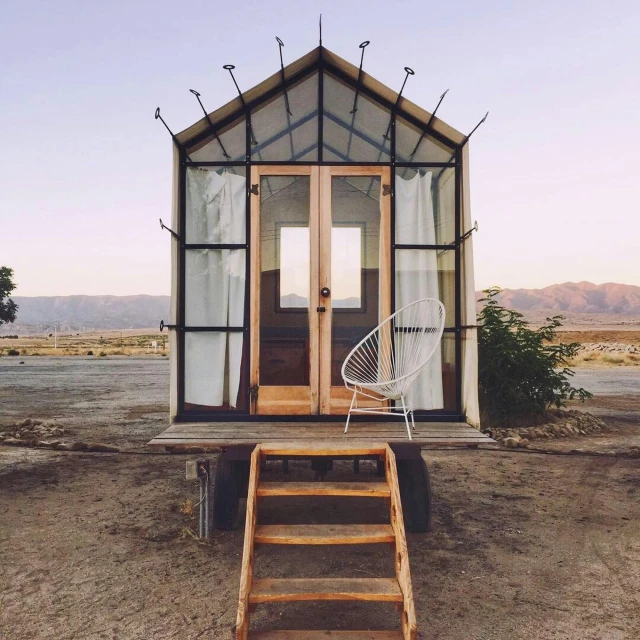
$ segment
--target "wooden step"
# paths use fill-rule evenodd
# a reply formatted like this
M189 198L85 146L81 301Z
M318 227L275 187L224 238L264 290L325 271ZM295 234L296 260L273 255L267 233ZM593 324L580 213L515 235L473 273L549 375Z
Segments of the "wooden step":
M390 524L376 525L364 524L344 525L336 524L304 525L256 525L254 538L256 543L271 544L306 545L329 545L366 544L395 542L395 532Z
M403 596L396 578L288 578L286 579L254 579L249 594L249 604L270 602L325 600L403 602Z
M401 631L356 631L338 630L334 631L326 630L271 630L269 631L253 631L249 632L249 640L403 640L403 635Z
M260 445L262 456L307 456L311 457L318 456L327 456L340 457L378 455L384 455L386 451L386 444L382 443L355 441L346 442L342 437L335 442L320 441L302 442L298 441L265 443Z
M258 486L257 493L258 497L273 496L338 496L361 497L390 497L390 490L387 482L263 482Z

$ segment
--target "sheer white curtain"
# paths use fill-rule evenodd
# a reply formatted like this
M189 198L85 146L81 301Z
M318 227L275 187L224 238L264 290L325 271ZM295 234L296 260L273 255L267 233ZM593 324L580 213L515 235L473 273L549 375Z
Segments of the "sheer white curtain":
M186 289L185 310L187 326L211 327L243 327L244 319L246 264L246 254L244 249L200 249L186 251ZM186 223L187 243L211 243L240 244L246 241L246 179L225 170L221 172L190 167L187 171ZM227 403L232 407L236 406L240 380L243 344L243 332L185 332L185 402L199 405L218 406Z
M428 172L421 176L419 171L411 178L406 180L396 176L395 201L396 234L395 239L396 244L436 244L436 230L431 190L432 180L432 173ZM429 297L439 299L437 251L420 249L412 250L396 250L396 309L417 300ZM409 404L413 410L443 408L443 393L441 351L437 349L430 361L410 388L407 396Z

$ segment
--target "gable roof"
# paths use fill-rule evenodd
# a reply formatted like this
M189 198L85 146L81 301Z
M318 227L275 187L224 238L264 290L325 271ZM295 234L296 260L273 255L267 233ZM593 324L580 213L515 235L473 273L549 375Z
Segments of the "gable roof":
M319 46L284 68L285 82L295 77L302 76L322 66L328 71L338 71L356 86L360 69L324 47ZM211 124L214 128L234 117L244 114L243 102L239 96L209 114L210 123L205 116L186 129L176 135L176 141L182 145L187 145L211 130ZM429 130L435 132L455 146L462 144L467 137L435 116L431 122L432 114L402 96L398 106L398 113L408 117L425 127L430 123ZM256 86L243 93L243 99L249 109L267 99L282 86L282 72L278 71ZM374 96L377 101L391 109L395 105L398 94L368 74L363 71L360 76L360 86Z

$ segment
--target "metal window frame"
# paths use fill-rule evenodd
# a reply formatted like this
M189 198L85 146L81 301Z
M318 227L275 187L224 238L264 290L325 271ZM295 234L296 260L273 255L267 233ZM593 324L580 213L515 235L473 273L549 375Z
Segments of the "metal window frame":
M391 167L391 234L391 309L395 312L396 251L404 249L435 250L453 250L455 254L454 307L455 326L444 328L445 333L454 335L455 359L456 406L454 410L416 411L416 421L457 421L465 419L462 412L462 310L461 306L462 276L461 270L462 186L462 149L466 143L457 144L394 104L364 86L360 85L324 58L321 50L318 61L296 73L258 98L237 110L216 124L217 131L243 116L245 120L245 160L192 162L187 160L187 149L211 137L212 133L209 128L181 145L177 143L179 154L179 239L177 327L177 387L178 403L176 421L243 422L270 419L287 422L335 422L344 420L344 416L328 415L281 415L268 417L250 414L250 402L246 402L247 410L225 411L185 411L185 335L189 332L241 332L245 334L243 345L243 361L248 363L250 350L250 277L252 262L250 246L251 231L250 178L252 165L367 166ZM368 162L324 160L324 75L326 71L352 88L358 90L376 103L389 110L391 117L389 156L388 161ZM186 252L193 249L244 249L246 254L245 306L243 327L185 327L186 273ZM186 171L188 167L208 167L245 166L246 192L246 243L226 244L186 243L183 238L186 227ZM251 125L252 110L318 71L318 107L316 112L318 123L317 160L313 161L252 160ZM448 244L420 245L395 243L395 201L396 169L403 167L426 168L455 168L455 242ZM398 116L453 150L451 162L396 162L396 120ZM249 367L246 365L241 388L249 389ZM335 155L342 156L336 149L327 149ZM311 149L301 152L301 157Z

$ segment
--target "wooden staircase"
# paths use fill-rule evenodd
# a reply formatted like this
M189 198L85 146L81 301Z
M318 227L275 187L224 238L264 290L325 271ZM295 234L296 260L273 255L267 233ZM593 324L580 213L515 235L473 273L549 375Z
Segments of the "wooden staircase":
M384 640L416 640L417 631L406 541L394 453L387 444L335 445L321 443L283 444L257 444L252 454L247 502L245 535L236 630L236 640ZM394 543L395 578L315 578L253 579L254 547L255 543L293 545L340 545ZM258 604L272 602L315 601L313 600L394 602L401 613L400 631L359 631L297 630L249 631L250 613ZM350 496L388 499L390 504L390 523L382 525L261 525L257 524L257 499L266 496ZM386 482L260 482L261 462L267 457L310 457L321 456L330 458L368 456L377 455L384 460Z

